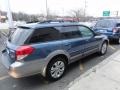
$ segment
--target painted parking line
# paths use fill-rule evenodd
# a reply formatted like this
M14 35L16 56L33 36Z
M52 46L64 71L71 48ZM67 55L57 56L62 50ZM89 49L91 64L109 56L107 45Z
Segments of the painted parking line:
M5 76L0 77L0 80L2 80L6 79L10 77L9 75L5 75Z
M80 64L80 71L83 71L84 69L84 68L83 64Z
M116 50L116 48L111 45L109 45L110 48L114 50Z

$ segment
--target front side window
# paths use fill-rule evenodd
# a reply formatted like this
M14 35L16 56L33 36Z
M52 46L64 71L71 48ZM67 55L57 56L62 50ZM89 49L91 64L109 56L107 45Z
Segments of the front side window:
M67 39L77 38L81 37L81 35L79 31L77 26L66 26L62 27L62 29L60 31L62 38Z
M36 43L49 41L58 40L59 38L59 31L52 27L49 27L45 28L41 28L37 30L36 29L32 36L30 40L30 43Z
M92 37L94 35L92 31L88 28L83 26L79 26L79 29L82 35L82 37Z

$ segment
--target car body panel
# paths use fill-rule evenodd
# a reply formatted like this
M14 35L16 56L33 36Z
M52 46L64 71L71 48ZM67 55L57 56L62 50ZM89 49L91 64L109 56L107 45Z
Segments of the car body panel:
M80 38L75 39L65 40L62 41L63 45L63 49L67 52L69 53L71 59L69 61L70 63L75 61L75 59L76 61L78 57L81 58L84 52L84 43L85 43L84 39Z
M88 55L92 53L93 51L93 53L97 51L100 43L101 40L102 42L102 38L90 37L92 38L86 38L85 50L84 55Z

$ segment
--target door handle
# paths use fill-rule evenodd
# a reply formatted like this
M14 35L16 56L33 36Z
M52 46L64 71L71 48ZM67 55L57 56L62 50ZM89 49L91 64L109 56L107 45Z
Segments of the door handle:
M89 41L89 39L84 40L87 41Z

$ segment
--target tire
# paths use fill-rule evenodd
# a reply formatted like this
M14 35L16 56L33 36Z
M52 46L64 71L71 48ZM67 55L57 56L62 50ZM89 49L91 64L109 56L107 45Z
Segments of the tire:
M108 44L105 40L105 43L104 41L99 52L100 55L102 55L106 54L108 45Z
M117 39L117 44L120 44L120 38Z
M56 81L60 79L65 73L66 71L67 63L65 59L66 58L60 57L56 57L54 58L50 61L50 62L47 67L46 74L46 79L49 81Z

